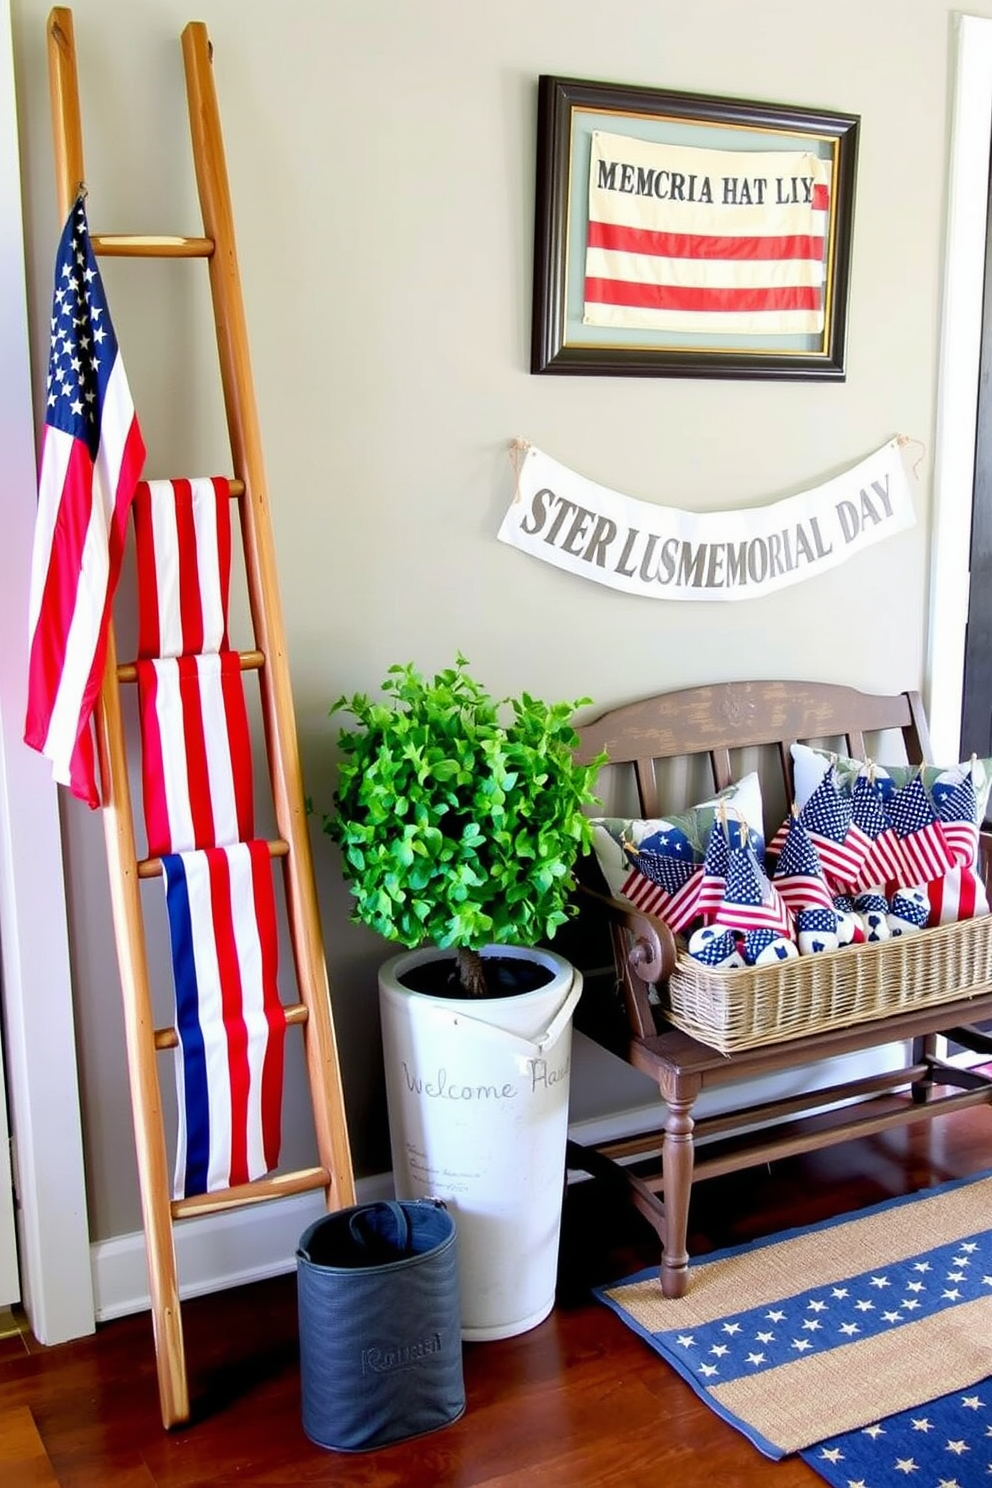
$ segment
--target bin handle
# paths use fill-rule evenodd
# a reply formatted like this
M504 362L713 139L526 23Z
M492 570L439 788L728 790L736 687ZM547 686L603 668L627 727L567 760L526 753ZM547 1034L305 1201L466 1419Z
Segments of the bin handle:
M358 1207L349 1219L349 1232L353 1241L361 1249L368 1249L371 1239L381 1242L382 1236L369 1237L363 1222L370 1210L388 1210L393 1217L396 1227L396 1246L399 1253L403 1256L410 1251L411 1229L409 1218L401 1204L395 1201L383 1200Z
M583 980L581 972L574 970L571 989L552 1020L538 1039L527 1039L516 1033L460 1012L454 1014L444 1009L444 1014L454 1023L462 1023L474 1025L503 1044L529 1057L542 1057L557 1042L571 1018L582 992Z

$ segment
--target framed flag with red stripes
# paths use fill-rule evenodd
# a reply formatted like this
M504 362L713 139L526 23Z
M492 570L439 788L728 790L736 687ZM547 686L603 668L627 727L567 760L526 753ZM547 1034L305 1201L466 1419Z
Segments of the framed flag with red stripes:
M859 118L849 114L545 76L540 79L532 371L726 377L843 378L856 159Z

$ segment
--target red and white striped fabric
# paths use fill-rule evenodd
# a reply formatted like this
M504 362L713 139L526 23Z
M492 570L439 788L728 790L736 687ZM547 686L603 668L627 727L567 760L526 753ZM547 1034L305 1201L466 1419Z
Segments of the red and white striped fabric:
M139 482L134 499L139 611L139 654L143 657L167 657L220 651L228 647L227 623L231 559L230 493L227 479L206 477L187 480Z
M929 927L970 919L989 913L989 904L982 880L973 868L959 865L942 876L921 886L926 893L930 904Z
M228 651L218 654L137 661L143 763L143 800L149 855L228 845L254 836L251 744L242 676L237 653Z
M724 151L662 143L595 131L592 135L583 320L588 325L692 332L790 334L818 334L823 331L825 246L830 192L830 162L811 153Z
M177 1003L179 1127L175 1180L176 1197L215 1191L254 1180L277 1166L281 1139L281 1111L286 1017L277 989L278 940L270 856L265 842L256 841L163 857Z

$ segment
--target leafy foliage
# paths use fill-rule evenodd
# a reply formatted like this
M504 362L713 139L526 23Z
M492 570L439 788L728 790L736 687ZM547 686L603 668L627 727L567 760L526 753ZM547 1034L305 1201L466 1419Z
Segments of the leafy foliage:
M572 754L577 740L570 716L589 699L549 704L525 694L498 704L468 673L466 659L459 654L455 666L427 680L410 664L391 667L383 685L386 701L374 701L364 694L339 698L330 711L351 713L359 727L340 731L343 756L333 815L324 817L323 828L343 849L343 870L356 902L355 917L388 939L412 948L426 943L475 951L488 944L532 944L549 937L567 920L575 859L590 848L593 830L582 808L596 800L591 790L602 759L580 766ZM512 709L512 718L501 722L500 707Z

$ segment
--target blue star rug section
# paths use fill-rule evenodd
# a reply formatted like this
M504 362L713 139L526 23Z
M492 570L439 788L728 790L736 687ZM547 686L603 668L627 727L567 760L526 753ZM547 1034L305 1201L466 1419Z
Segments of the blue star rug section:
M992 1479L992 1379L968 1391L948 1394L928 1403L872 1423L856 1431L833 1437L800 1453L804 1460L836 1488L905 1488L908 1482L931 1488L987 1488Z
M706 1403L769 1457L779 1458L869 1427L955 1392L965 1394L992 1375L992 1174L959 1180L838 1219L717 1254L692 1264L685 1297L665 1299L655 1267L595 1294L687 1380ZM850 1488L859 1475L851 1472L838 1484ZM956 1477L948 1472L933 1480L933 1488Z

